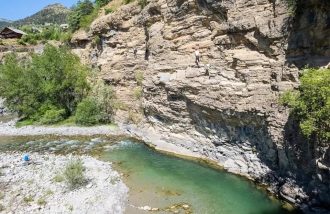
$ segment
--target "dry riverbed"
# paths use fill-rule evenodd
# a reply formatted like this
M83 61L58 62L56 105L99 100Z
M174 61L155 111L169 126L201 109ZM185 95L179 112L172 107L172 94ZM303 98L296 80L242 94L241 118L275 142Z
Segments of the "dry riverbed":
M40 154L36 153L30 154L31 159L30 164L24 165L22 159L22 154L14 153L0 153L0 213L96 213L100 214L104 213L115 214L123 213L125 208L128 194L128 189L121 179L120 175L112 169L111 164L107 162L103 162L88 156L73 156L69 155L65 156L49 154ZM86 178L86 182L83 186L73 190L69 188L63 174L64 169L69 162L80 158L85 168L84 174Z

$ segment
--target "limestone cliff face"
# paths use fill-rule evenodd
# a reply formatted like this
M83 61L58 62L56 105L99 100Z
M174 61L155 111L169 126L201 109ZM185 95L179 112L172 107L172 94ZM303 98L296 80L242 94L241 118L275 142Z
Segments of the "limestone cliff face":
M124 124L132 112L138 114L142 108L143 117L139 125L154 130L159 133L166 142L175 144L216 161L232 172L242 174L268 184L274 184L271 189L288 200L299 204L310 201L314 198L320 199L315 192L321 191L327 196L328 177L324 179L315 167L317 157L322 163L322 152L314 153L315 149L296 143L304 140L296 133L294 121L288 120L289 112L278 104L279 95L284 91L298 87L299 68L307 63L314 65L322 65L328 62L330 57L329 46L329 5L323 1L310 0L305 2L296 14L290 14L284 1L274 0L150 0L148 5L143 9L136 3L123 6L114 13L100 17L93 23L89 32L77 34L73 39L75 50L83 59L100 69L99 76L116 89L118 99L127 107L117 112L117 121ZM136 72L143 72L144 76L142 101L133 95L138 86L135 80ZM194 49L198 47L201 54L201 62L199 66L195 64ZM93 41L96 36L101 37L101 43L96 45ZM292 189L293 183L299 184L301 188ZM330 166L323 162L325 169ZM326 203L322 198L322 206Z

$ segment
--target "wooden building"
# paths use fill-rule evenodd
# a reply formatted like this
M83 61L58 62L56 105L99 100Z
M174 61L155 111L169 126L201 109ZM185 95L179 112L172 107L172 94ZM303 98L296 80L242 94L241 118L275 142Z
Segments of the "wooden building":
M26 35L26 33L20 30L10 27L7 27L3 29L0 33L0 38L8 39L9 38L15 38L19 39L24 35Z

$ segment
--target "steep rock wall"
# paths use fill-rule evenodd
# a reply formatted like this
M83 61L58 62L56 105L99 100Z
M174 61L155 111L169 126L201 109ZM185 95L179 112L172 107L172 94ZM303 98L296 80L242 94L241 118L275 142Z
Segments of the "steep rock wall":
M139 113L142 107L144 118L138 127L152 126L165 142L178 145L217 162L232 172L244 175L269 185L271 191L277 193L293 203L312 206L326 206L327 202L329 179L318 172L316 158L326 159L325 151L316 153L316 146L304 145L304 139L297 132L296 124L290 120L288 110L278 105L278 99L281 92L298 87L299 68L304 65L323 65L329 61L329 45L326 41L316 42L327 38L321 35L329 34L329 4L313 0L298 3L302 6L296 14L289 14L285 2L277 0L235 0L151 0L143 10L135 3L123 6L114 13L98 18L92 25L89 33L74 37L75 51L86 61L99 68L99 76L116 89L118 99L128 108L117 111L117 122L126 123L130 115L127 111ZM144 73L142 101L134 96L134 90L139 86L134 77L137 70ZM201 65L195 65L194 50L197 46L201 53ZM92 43L96 36L100 37L101 44ZM310 13L314 14L313 24L309 23ZM321 161L325 169L329 170L327 163ZM312 33L320 29L321 33ZM319 198L320 192L325 195ZM319 175L324 179L318 179Z

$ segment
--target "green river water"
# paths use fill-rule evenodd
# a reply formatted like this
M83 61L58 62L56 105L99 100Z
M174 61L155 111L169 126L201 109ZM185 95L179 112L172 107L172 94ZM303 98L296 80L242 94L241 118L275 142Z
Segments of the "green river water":
M60 154L91 154L105 161L109 161L113 162L113 167L118 171L123 174L124 181L130 189L129 194L129 199L126 213L130 214L149 213L138 209L135 207L148 206L161 209L159 211L150 213L216 214L282 214L293 213L282 208L281 203L277 200L272 199L263 191L259 189L251 182L241 177L226 172L222 170L217 170L195 161L191 161L167 155L157 152L141 143L122 137L116 139L99 137L93 139L78 137L74 139L70 138L54 137L43 137L36 139L24 137L16 138L0 138L0 151L44 152L48 152ZM190 207L183 209L183 204Z

